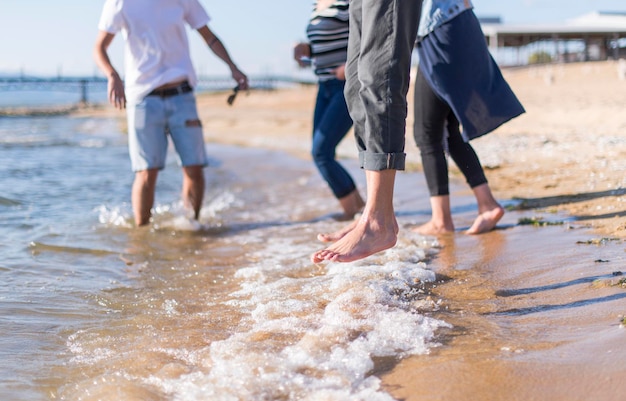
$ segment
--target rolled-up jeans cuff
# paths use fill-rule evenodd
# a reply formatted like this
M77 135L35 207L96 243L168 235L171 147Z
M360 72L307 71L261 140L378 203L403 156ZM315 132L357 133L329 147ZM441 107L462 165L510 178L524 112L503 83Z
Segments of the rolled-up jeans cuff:
M373 153L360 151L359 154L360 167L366 170L380 171L389 169L400 170L405 170L406 153Z

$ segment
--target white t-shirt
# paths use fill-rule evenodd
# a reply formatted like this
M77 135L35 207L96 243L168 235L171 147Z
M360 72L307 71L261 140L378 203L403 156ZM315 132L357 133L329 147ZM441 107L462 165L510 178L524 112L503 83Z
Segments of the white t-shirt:
M191 61L185 24L196 30L207 24L210 18L198 0L106 0L102 12L98 28L112 34L122 33L125 39L125 86L127 101L131 103L137 103L156 87L180 80L187 79L192 87L196 84L197 78Z

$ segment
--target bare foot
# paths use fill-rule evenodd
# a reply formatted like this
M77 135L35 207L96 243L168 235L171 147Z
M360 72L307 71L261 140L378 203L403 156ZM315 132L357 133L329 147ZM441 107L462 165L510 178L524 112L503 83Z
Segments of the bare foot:
M397 239L398 227L397 222L394 215L393 221L387 223L383 223L373 218L367 219L364 215L347 228L339 231L342 235L340 239L332 245L325 249L315 252L311 257L312 263L319 263L324 261L343 262L350 262L358 260L392 247L396 244Z
M439 235L454 232L454 226L452 225L439 224L434 222L435 221L431 220L424 224L419 226L412 229L412 231L417 233L421 235L434 235L432 236Z
M355 189L349 194L343 197L338 199L341 206L344 212L345 220L349 220L355 217L355 215L359 213L364 209L365 203L357 189Z
M352 214L338 213L331 216L335 221L342 222L350 221L355 219L355 218L359 213Z
M498 222L504 214L504 209L500 206L495 207L495 208L481 212L475 220L471 227L466 231L466 234L474 235L484 233L493 230Z
M322 242L326 243L335 242L342 238L348 233L354 229L358 223L358 220L354 220L353 222L339 230L332 233L320 233L317 235L317 239Z

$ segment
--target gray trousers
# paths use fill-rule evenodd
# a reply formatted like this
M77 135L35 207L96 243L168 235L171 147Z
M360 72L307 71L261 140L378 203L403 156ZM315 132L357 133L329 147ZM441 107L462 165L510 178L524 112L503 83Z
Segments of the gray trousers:
M405 140L407 109L407 94L409 89L411 56L414 48L421 11L422 0L350 0L350 31L346 69L346 85L344 91L350 113L353 120L361 168L378 171L389 169L403 170L405 166Z

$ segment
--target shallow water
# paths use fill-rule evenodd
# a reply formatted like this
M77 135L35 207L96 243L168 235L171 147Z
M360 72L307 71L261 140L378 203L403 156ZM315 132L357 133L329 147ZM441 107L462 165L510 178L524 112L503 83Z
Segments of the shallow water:
M2 245L0 303L2 324L0 328L0 399L132 400L196 399L393 399L381 388L377 372L409 355L425 353L436 344L436 330L448 324L418 312L429 307L422 286L435 278L424 262L437 243L421 238L403 238L404 245L357 264L313 266L307 256L322 245L313 240L316 233L339 225L330 217L337 206L310 162L266 150L209 145L213 165L207 169L207 194L199 224L188 219L179 201L180 171L174 157L159 178L154 221L149 228L133 229L128 199L131 181L125 138L114 120L54 117L0 119L0 158L4 190L0 204ZM361 171L351 166L362 181Z
M133 229L129 199L131 179L125 136L115 120L88 118L12 118L0 119L0 167L3 189L0 199L0 350L0 400L302 400L485 399L540 399L546 385L533 373L538 365L557 366L559 378L570 371L562 366L580 366L584 349L600 345L584 343L585 333L614 342L623 290L608 286L594 288L591 283L609 279L613 271L624 270L621 243L576 246L576 240L590 237L564 226L541 228L517 225L518 219L534 212L508 212L496 231L476 238L458 234L439 240L414 235L405 226L427 220L430 212L422 173L399 173L395 200L401 231L398 247L353 264L313 265L308 256L322 245L315 241L315 233L337 229L344 224L331 219L338 206L310 162L274 151L207 144L212 164L206 170L207 192L199 224L189 220L179 202L180 172L173 154L159 178L154 220L149 228ZM470 226L476 207L467 189L455 186L452 200L458 229ZM596 360L614 375L622 372L611 356ZM346 162L362 189L365 178L352 159ZM566 393L553 388L551 399L576 399L554 396ZM507 386L515 388L521 398L512 397ZM603 307L615 312L609 316L600 312Z

